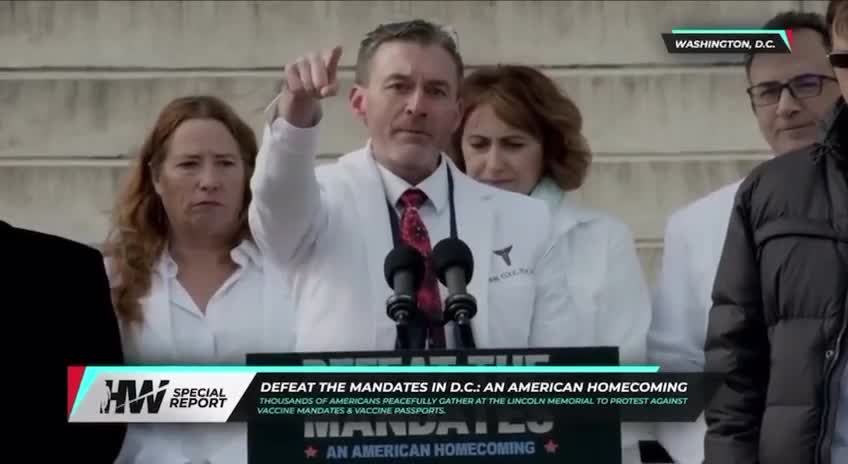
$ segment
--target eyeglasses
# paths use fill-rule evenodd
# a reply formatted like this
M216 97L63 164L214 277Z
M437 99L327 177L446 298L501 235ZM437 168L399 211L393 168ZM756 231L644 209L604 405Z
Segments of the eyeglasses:
M755 107L770 106L778 103L782 94L784 89L788 89L791 96L797 99L806 99L819 96L821 94L823 87L825 81L836 81L836 79L830 76L814 74L803 74L795 77L784 83L775 81L765 82L752 86L747 89L751 102Z
M848 52L832 52L828 54L829 63L835 68L848 68Z

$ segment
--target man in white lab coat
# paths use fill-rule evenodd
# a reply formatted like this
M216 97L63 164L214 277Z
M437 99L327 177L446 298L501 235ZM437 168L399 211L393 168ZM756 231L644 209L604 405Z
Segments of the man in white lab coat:
M648 359L668 371L693 372L702 370L704 365L704 346L709 312L712 306L712 290L736 192L742 179L713 192L672 214L666 226L664 241L664 254L654 299L654 312L648 338ZM745 64L749 85L747 92L762 134L774 154L786 153L813 143L819 127L841 94L826 56L830 48L830 35L822 17L813 13L788 12L777 15L764 25L764 29L789 29L793 31L792 54L753 54L746 57ZM703 461L705 424L702 417L694 424L659 424L658 439L678 463L699 464Z
M392 291L384 276L384 259L397 243L410 244L427 256L431 248L451 234L453 216L458 238L469 244L474 260L473 277L467 288L477 299L478 312L473 319L473 335L478 348L585 345L589 318L573 304L549 247L549 215L543 202L481 185L462 174L441 151L459 122L460 102L457 93L464 66L451 33L431 23L418 20L379 26L363 40L357 57L356 82L349 95L350 109L368 127L369 141L364 147L341 157L337 163L314 168L321 118L320 100L338 92L337 67L342 52L341 47L308 54L286 66L286 87L267 111L263 140L251 185L253 197L248 218L257 243L292 273L292 287L298 305L297 351L391 350L397 345L395 323L386 315L385 304ZM446 294L428 270L422 287L433 293L418 293L419 307L438 310ZM452 323L442 328L435 324L427 328L426 348L454 348Z

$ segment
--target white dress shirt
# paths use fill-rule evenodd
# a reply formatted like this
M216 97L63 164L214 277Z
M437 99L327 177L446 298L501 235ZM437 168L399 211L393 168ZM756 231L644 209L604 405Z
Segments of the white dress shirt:
M283 274L272 267L251 242L244 241L230 253L238 268L215 293L209 301L204 314L178 280L178 266L166 251L155 270L150 293L143 301L143 321L141 325L122 324L122 334L127 364L163 364L244 365L246 354L260 352L292 352L294 344L293 327L294 312ZM122 453L116 463L186 464L191 463L226 464L246 462L246 425L242 423L214 424L130 424Z
M399 218L401 217L404 208L399 204L399 199L404 192L411 188L420 189L427 197L425 201L417 210L428 231L431 249L442 239L449 237L450 233L450 216L449 195L447 181L447 165L442 159L436 170L415 187L377 162L387 201L394 206ZM446 348L450 349L456 347L453 330L453 323L444 326ZM442 306L448 295L447 288L438 282Z

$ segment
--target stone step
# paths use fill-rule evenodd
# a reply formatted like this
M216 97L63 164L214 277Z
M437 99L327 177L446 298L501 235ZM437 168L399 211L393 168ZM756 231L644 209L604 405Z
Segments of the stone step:
M656 279L661 267L663 250L662 244L637 244L637 250L647 285L652 289L656 283Z
M827 7L829 3L829 0L801 0L801 7L805 11L809 11L819 13L823 15L826 14Z
M653 240L661 239L666 220L671 212L707 193L744 176L757 161L750 160L714 159L704 155L701 159L676 160L667 158L600 161L593 164L587 184L575 194L586 204L599 208L617 216L629 224L638 239ZM17 165L0 165L0 216L11 222L65 236L88 243L99 242L107 234L108 214L122 181L126 162L117 162Z
M275 73L257 73L161 75L114 75L19 73L0 73L0 101L16 111L0 125L0 158L85 157L116 157L130 152L140 143L161 109L170 99L190 94L207 93L226 99L258 132L262 122L262 112L277 93L278 79ZM742 68L719 67L710 69L694 68L618 71L562 70L549 72L580 107L585 121L585 133L594 152L608 154L644 153L669 154L709 152L747 153L767 150L744 92L745 80ZM325 117L319 148L321 153L342 153L361 146L367 137L364 127L350 112L346 98L340 96L326 100ZM346 95L352 84L351 73L344 73L340 95Z
M521 62L538 65L590 65L675 63L738 60L738 56L673 56L666 53L660 34L677 27L719 26L734 27L757 27L776 12L800 7L801 1L569 1L565 2L389 1L343 1L286 2L264 1L78 1L0 2L0 61L3 67L211 68L258 68L277 67L310 49L341 44L347 49L341 63L349 67L355 60L356 48L366 32L381 23L418 17L448 21L458 32L460 47L468 63Z

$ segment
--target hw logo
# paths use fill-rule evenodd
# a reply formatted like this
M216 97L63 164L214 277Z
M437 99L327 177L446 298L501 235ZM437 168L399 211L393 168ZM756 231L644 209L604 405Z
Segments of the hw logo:
M166 386L171 382L167 380L160 380L158 386L154 391L154 384L152 380L137 381L133 380L120 380L116 382L110 379L105 381L105 391L100 403L100 414L112 413L119 414L125 414L128 408L130 414L140 414L145 404L148 414L158 413L167 390Z

